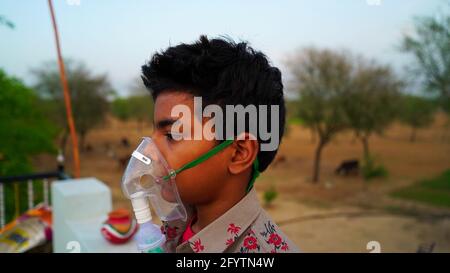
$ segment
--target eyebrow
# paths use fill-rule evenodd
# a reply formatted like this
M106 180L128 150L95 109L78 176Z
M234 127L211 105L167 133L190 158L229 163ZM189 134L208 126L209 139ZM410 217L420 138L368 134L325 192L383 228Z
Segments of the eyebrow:
M178 119L168 118L160 120L157 122L156 123L156 128L158 129L162 129L168 126L170 126L174 124Z

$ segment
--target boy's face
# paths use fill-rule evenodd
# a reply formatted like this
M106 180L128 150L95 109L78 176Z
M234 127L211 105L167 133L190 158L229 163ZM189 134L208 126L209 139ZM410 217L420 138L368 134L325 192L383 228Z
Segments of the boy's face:
M215 140L206 140L203 136L201 140L194 140L194 124L202 128L207 119L199 120L194 115L194 97L188 93L171 91L160 93L155 102L154 113L154 130L152 138L171 168L176 170L207 152L216 146L219 142ZM202 163L192 168L180 172L176 177L176 184L181 198L186 204L193 205L197 205L208 202L214 199L219 193L224 182L229 174L227 170L227 165L231 156L230 149L225 149ZM185 105L190 108L191 114L191 139L174 140L171 131L172 125L179 117L171 117L171 110L177 105ZM171 199L167 193L162 192L163 197L167 199ZM181 132L187 132L186 128L181 127Z

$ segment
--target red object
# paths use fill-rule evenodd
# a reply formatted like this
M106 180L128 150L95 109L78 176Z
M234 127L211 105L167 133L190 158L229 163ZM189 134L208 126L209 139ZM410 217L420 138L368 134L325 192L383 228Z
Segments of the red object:
M193 222L196 218L195 215L189 222L185 230L182 235L181 239L181 243L182 243L188 240L193 237L196 233L193 231L191 227Z
M122 209L118 209L113 211L108 214L108 218L103 224L101 230L102 235L109 241L114 244L122 244L126 242L131 238L132 238L137 231L138 227L135 220L131 216L128 210Z

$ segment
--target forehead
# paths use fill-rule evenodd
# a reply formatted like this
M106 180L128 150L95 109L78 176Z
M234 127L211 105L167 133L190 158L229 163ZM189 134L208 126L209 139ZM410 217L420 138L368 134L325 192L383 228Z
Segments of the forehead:
M193 95L186 92L178 91L165 91L158 95L157 99L156 97L154 112L155 122L161 119L170 118L172 109L177 105L184 105L188 106L192 111L194 104Z

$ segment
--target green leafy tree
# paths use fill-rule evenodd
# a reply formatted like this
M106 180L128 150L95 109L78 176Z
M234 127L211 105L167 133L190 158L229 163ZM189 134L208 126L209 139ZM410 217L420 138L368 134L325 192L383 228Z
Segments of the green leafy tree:
M421 128L426 128L433 122L434 118L435 108L435 104L430 100L423 97L416 96L410 95L404 95L402 99L402 108L400 112L400 120L405 124L411 127L410 141L413 142L416 140L417 134L417 130Z
M413 66L413 72L422 79L423 85L428 92L439 94L441 107L445 110L447 114L450 114L450 18L449 14L443 14L438 16L422 17L416 19L415 24L415 33L404 35L401 46L401 50L414 56L415 62ZM448 2L447 11L450 7L450 2Z
M151 124L153 117L153 102L150 95L146 95L142 96L133 96L128 99L131 106L131 117L136 120L138 121L139 126L139 130L142 132L143 129L145 124Z
M138 127L139 131L143 130L145 124L152 124L153 116L153 102L151 98L150 94L143 84L141 79L135 79L130 86L129 89L130 96L123 98L116 98L112 103L112 111L113 115L120 119L124 121L131 120L136 120L138 123Z
M109 109L109 104L108 99L114 92L106 75L94 75L84 64L71 61L65 61L66 73L68 80L76 129L80 139L80 145L82 149L85 147L85 139L90 130L104 123L106 115ZM46 106L49 114L54 120L63 130L60 146L63 151L68 135L65 107L59 72L56 63L52 62L43 65L39 68L32 70L37 80L35 87L43 99L46 100Z
M374 134L382 135L385 129L394 121L397 116L397 111L399 104L400 91L403 85L388 66L379 65L374 62L369 62L360 58L355 66L355 72L352 78L352 87L343 98L345 113L349 123L349 127L353 130L356 136L361 141L363 148L365 161L370 156L369 141L370 137Z
M0 69L0 175L16 175L30 172L32 168L30 161L30 157L34 155L46 152L55 152L54 144L53 142L56 135L56 129L48 119L41 108L41 101L32 90L26 86L18 79L8 76L4 71Z
M9 29L14 29L15 27L14 23L6 18L5 16L1 15L0 16L0 25L6 25L4 26L11 28Z
M111 109L114 116L124 121L131 120L136 120L138 123L138 128L141 132L144 128L144 124L151 124L153 116L153 103L151 97L148 95L135 95L130 97L124 98L116 98L112 103Z
M111 111L114 116L123 121L128 121L131 117L131 109L130 104L127 98L123 98L119 97L113 100L111 104Z
M297 115L302 121L304 126L312 130L318 137L318 143L316 147L314 160L312 181L317 183L319 179L321 155L323 148L332 140L335 135L348 127L348 123L343 106L343 101L344 95L348 92L351 87L352 72L353 68L351 58L345 52L336 52L328 50L320 50L313 48L306 48L288 62L290 68L293 76L293 87L299 94L299 99L297 107Z

